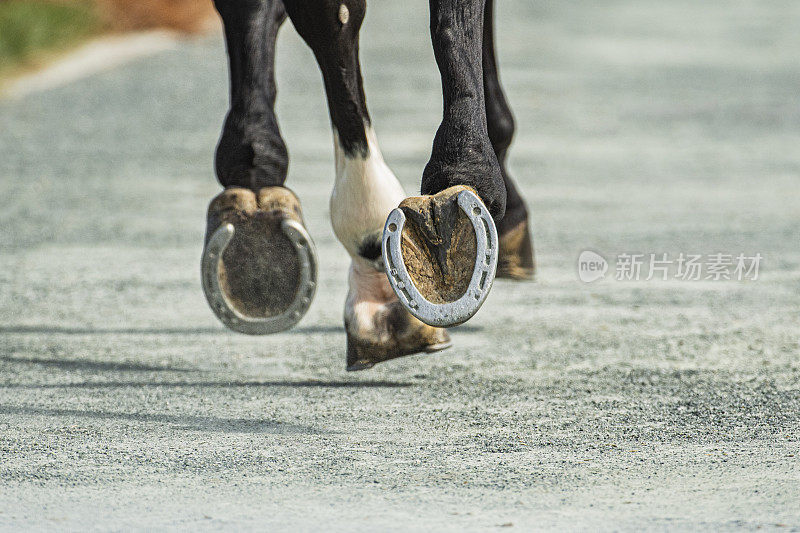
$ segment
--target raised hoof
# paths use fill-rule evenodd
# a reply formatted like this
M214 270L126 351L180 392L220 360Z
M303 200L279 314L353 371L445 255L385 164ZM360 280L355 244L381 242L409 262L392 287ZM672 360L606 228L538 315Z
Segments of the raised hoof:
M498 235L489 211L475 192L464 186L455 186L432 196L412 197L405 200L388 216L383 235L383 256L390 284L402 304L410 313L423 322L432 326L447 327L463 323L474 315L486 299L496 273L499 250Z
M413 349L409 351L393 351L388 354L383 353L383 348L379 346L363 345L357 344L348 338L348 362L346 370L351 372L358 371L367 370L373 367L378 363L401 357L418 353L433 353L450 348L453 345L448 336L448 341L422 347L418 349Z
M366 339L351 330L349 324L345 324L347 335L347 371L357 371L369 369L378 363L418 353L432 353L444 350L452 346L449 334L443 329L431 327L419 321L410 315L398 305L394 314L399 316L401 312L405 317L396 316L394 320L399 320L401 324L392 324L390 328L400 328L393 335L382 342Z
M421 352L430 353L442 350L451 346L450 338L446 330L426 325L411 315L399 302L383 272L375 269L371 264L360 258L356 258L351 266L349 278L349 291L345 307L345 327L347 338L347 371L364 370L373 367L377 363Z
M242 188L228 188L209 204L206 241L202 259L202 274L203 288L210 307L224 325L237 332L254 335L270 334L288 329L295 325L308 310L316 290L317 264L315 247L304 226L299 202L292 192L282 187L265 187L256 192Z
M499 259L496 277L515 280L529 280L534 278L536 269L532 241L527 220L522 220L512 228L500 233L499 240Z

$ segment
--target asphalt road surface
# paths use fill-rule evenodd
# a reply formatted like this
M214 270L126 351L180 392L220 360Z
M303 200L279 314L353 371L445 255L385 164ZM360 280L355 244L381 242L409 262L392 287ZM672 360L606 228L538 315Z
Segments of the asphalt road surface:
M321 284L310 312L293 331L258 339L225 331L208 310L200 288L199 263L207 202L219 191L212 173L212 154L228 100L224 51L220 35L180 43L177 48L58 88L0 105L0 527L85 530L141 527L179 529L405 530L578 529L590 530L800 529L800 31L800 6L794 0L707 2L539 2L504 0L498 5L501 72L519 124L510 164L532 206L540 271L537 283L498 282L480 314L453 332L455 347L440 354L403 358L354 375L345 372L342 314L348 259L329 227L327 203L333 176L332 145L320 76L309 52L288 25L279 44L279 113L292 158L289 183L301 196L321 256ZM441 111L439 81L429 44L425 2L374 2L361 41L368 99L384 154L409 191L415 193ZM617 255L635 253L762 255L758 279L616 281ZM604 281L579 282L576 258L589 248L611 262Z

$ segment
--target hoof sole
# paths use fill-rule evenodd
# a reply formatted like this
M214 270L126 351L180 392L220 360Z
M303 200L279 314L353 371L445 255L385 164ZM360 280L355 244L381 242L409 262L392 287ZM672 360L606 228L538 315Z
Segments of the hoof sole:
M281 223L281 230L294 247L299 266L299 283L293 299L281 313L267 317L253 317L242 314L228 296L221 286L220 279L220 265L225 250L233 238L236 231L233 224L227 223L220 226L209 239L202 256L202 283L205 295L212 310L222 323L231 330L250 335L266 335L286 330L294 326L306 313L313 299L317 284L317 263L316 252L313 242L302 224L294 220L284 219Z
M498 234L493 220L488 210L480 198L470 190L462 190L457 197L457 204L472 224L476 240L475 264L466 291L455 301L434 303L424 297L410 276L402 254L402 236L407 217L399 207L390 213L384 228L382 253L390 285L404 307L414 316L428 325L440 327L449 327L465 322L475 314L484 302L491 288L496 272L499 253Z

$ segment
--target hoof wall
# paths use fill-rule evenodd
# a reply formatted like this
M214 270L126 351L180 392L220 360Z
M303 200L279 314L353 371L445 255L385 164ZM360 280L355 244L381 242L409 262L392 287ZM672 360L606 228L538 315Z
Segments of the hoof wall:
M352 372L361 371L370 369L374 367L376 363L368 361L359 361L354 363L347 366L345 371Z
M409 350L401 350L394 352L387 353L385 349L381 347L359 346L357 347L352 344L350 339L348 339L348 362L346 368L348 372L367 370L373 367L378 363L418 353L423 353L430 354L445 350L453 346L446 332L442 332L444 337L442 342Z
M499 246L500 252L496 277L505 279L518 280L532 280L535 276L536 266L533 249L533 244L529 229L527 220L523 220L515 226L501 234L499 238L500 242Z

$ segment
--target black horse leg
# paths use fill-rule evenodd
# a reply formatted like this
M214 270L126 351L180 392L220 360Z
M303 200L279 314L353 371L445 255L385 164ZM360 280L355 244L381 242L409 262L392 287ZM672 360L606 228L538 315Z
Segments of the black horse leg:
M488 134L500 167L506 190L506 208L505 215L497 227L500 237L500 254L497 277L516 279L526 279L533 276L535 265L533 257L533 247L529 228L527 207L506 167L507 151L512 141L515 129L514 119L499 79L495 50L494 27L494 0L486 0L483 30L483 84L484 88Z
M286 17L282 0L215 0L215 5L223 20L230 68L230 105L216 153L216 171L220 183L227 187L236 186L257 190L264 186L282 185L285 181L288 164L287 150L280 133L274 107L276 96L276 86L274 74L274 59L277 33Z
M474 188L497 221L502 220L505 210L506 192L501 170L487 130L486 104L484 96L482 43L485 0L430 0L431 19L430 28L435 56L441 74L444 108L443 119L434 139L432 154L423 174L421 189L423 194L435 194L451 186L464 185Z
M431 156L422 176L421 191L424 196L405 199L390 217L384 235L384 252L389 263L399 267L390 270L390 283L410 312L426 323L442 326L458 324L473 316L487 296L494 278L499 257L499 245L496 224L503 219L506 207L506 189L500 165L489 137L484 93L482 44L485 0L430 0L430 29L436 60L440 71L444 103L443 118L434 139Z
M274 56L277 33L286 16L281 0L214 0L223 21L229 59L230 81L230 105L216 153L216 174L225 190L212 200L208 209L206 239L202 262L202 283L210 306L219 319L231 329L247 334L266 334L288 329L298 322L310 305L316 285L316 258L313 244L304 226L299 200L292 192L282 186L286 178L288 157L274 111L276 88L274 73Z

